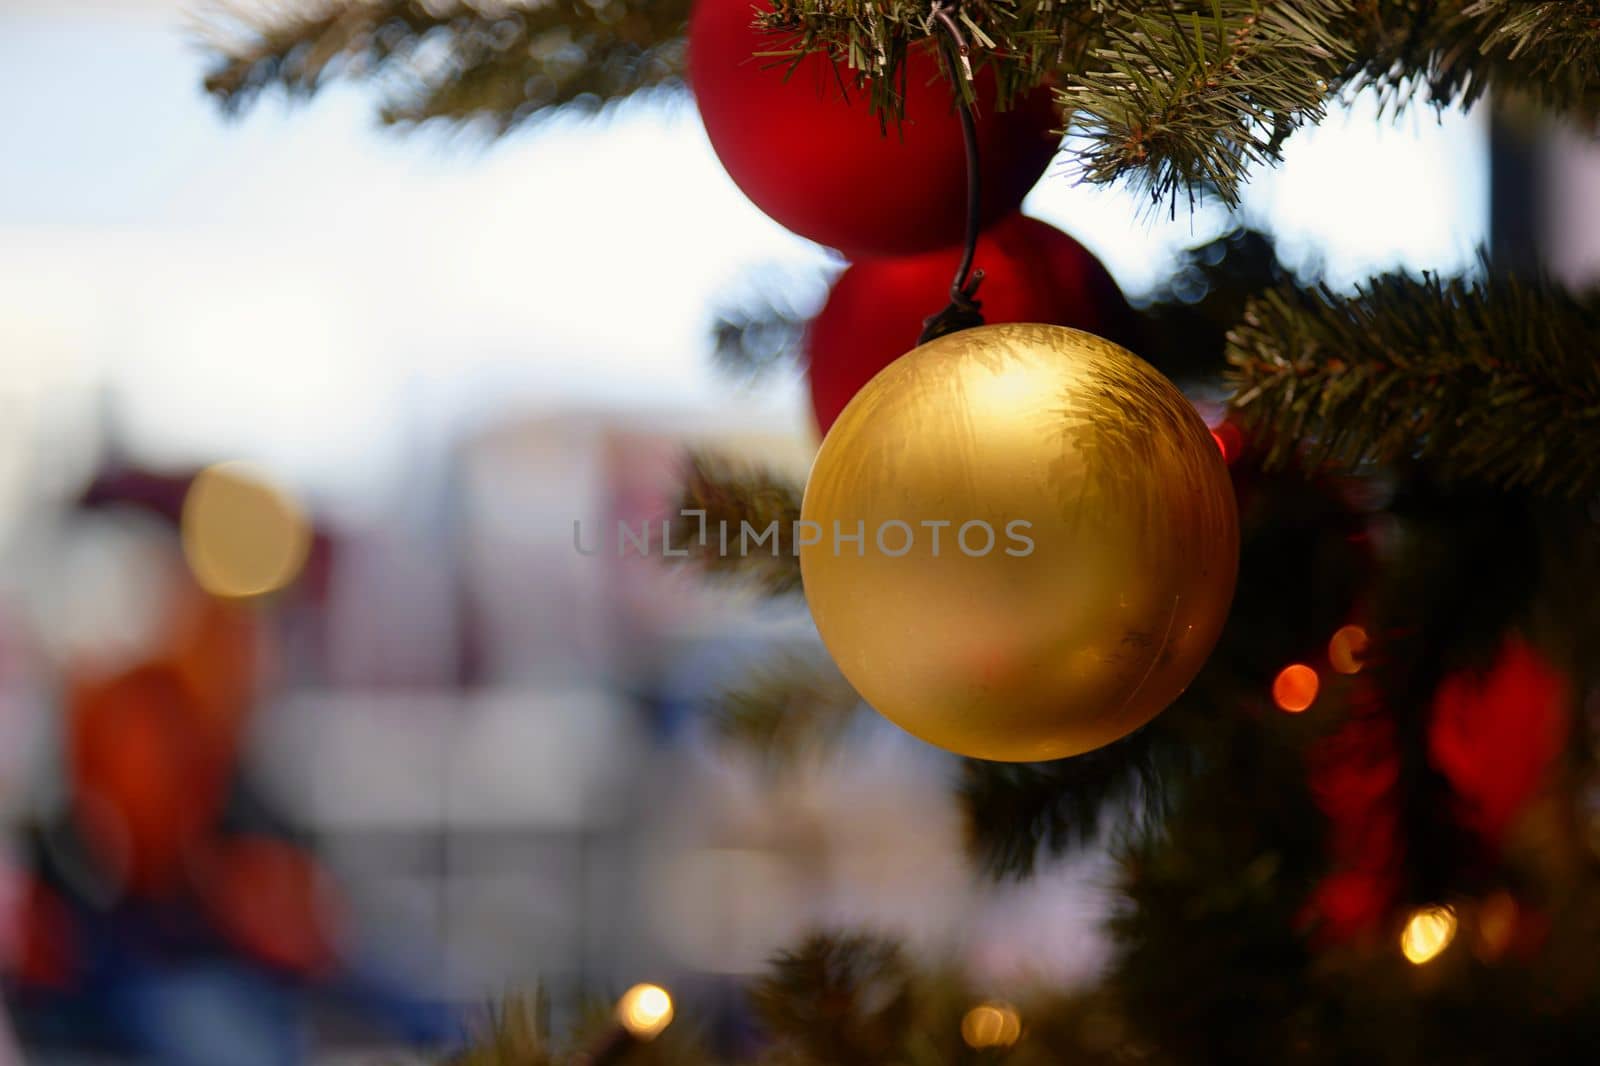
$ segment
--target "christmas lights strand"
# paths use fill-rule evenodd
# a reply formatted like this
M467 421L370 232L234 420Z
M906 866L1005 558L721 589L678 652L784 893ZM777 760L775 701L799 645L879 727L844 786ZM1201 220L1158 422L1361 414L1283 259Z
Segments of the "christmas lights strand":
M984 324L980 301L976 299L977 290L983 279L983 272L973 268L981 224L982 186L976 122L971 102L965 93L957 91L957 103L964 141L967 182L966 225L963 255L951 285L949 303L943 310L926 319L918 345L944 335ZM972 80L969 46L953 13L959 5L940 0L932 7L931 16L945 29L942 44L952 76Z

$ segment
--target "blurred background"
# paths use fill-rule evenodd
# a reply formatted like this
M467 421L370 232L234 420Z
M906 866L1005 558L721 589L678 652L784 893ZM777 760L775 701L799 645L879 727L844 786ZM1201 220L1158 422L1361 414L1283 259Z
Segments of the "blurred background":
M294 112L277 101L229 123L200 89L207 61L185 5L161 0L0 0L0 953L8 991L3 1054L15 1062L352 1062L457 1040L470 1013L506 991L543 986L559 1014L647 979L667 984L704 1024L737 1026L737 981L802 929L829 918L875 923L991 975L1073 981L1099 966L1104 867L1092 854L1022 885L989 886L963 864L946 759L874 719L858 721L834 757L777 779L709 735L702 706L774 647L810 630L803 608L712 585L661 560L579 555L572 534L668 513L688 446L725 450L802 478L816 442L799 374L725 375L711 357L712 308L755 277L782 277L801 310L821 305L830 258L749 206L719 167L687 99L632 102L589 120L556 118L495 143L470 131L379 131L367 95L338 86ZM1209 208L1171 218L1130 195L1047 176L1026 207L1088 245L1136 302L1170 278L1181 253L1245 222L1274 234L1285 266L1342 287L1383 268L1460 272L1489 238L1491 134L1479 117L1413 111L1393 121L1367 98L1288 144L1286 165L1254 183L1240 217ZM1574 243L1556 262L1586 272L1598 252ZM1558 168L1573 190L1592 161Z

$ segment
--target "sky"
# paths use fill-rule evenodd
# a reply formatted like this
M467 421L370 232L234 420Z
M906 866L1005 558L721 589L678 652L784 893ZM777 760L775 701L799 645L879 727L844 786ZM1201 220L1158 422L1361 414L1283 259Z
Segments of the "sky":
M377 127L371 97L354 87L332 91L306 107L271 100L238 121L225 121L199 88L206 63L179 5L161 0L0 2L0 195L0 411L10 411L0 482L38 476L40 454L74 454L86 426L111 424L121 447L150 462L184 463L243 457L265 462L316 492L343 493L397 482L412 449L516 412L659 409L717 411L804 431L801 385L790 376L753 388L719 378L706 355L705 326L713 301L765 263L805 270L825 255L770 222L738 193L714 159L691 105L627 106L594 120L553 120L491 144L434 129L404 136ZM1317 260L1341 286L1388 267L1462 269L1485 234L1487 197L1480 121L1424 111L1383 119L1366 99L1289 142L1287 164L1253 183L1246 210L1278 232L1290 261ZM1027 210L1070 231L1101 257L1131 293L1159 278L1177 248L1204 240L1225 223L1215 208L1169 220L1125 191L1086 188L1055 172L1031 196Z

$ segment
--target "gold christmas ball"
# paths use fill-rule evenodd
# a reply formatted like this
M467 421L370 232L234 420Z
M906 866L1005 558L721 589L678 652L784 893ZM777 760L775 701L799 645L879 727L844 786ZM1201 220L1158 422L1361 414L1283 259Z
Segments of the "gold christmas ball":
M842 672L868 704L913 735L961 755L1000 761L1041 761L1084 753L1130 733L1169 706L1199 671L1221 631L1233 593L1238 559L1237 512L1227 469L1211 433L1178 388L1137 356L1092 334L1053 326L1012 324L969 329L922 345L884 369L848 405L824 440L807 483L796 537L806 598L820 635Z

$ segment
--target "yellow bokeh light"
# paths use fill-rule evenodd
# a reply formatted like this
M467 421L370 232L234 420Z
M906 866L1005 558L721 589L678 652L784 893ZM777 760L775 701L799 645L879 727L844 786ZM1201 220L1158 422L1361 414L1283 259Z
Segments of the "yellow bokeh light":
M304 565L310 548L312 534L309 520L297 503L261 473L247 464L232 462L208 467L192 481L184 501L181 524L184 555L197 582L212 595L235 599L259 596L283 588L296 578Z
M1334 670L1342 674L1352 675L1360 672L1364 665L1362 657L1369 644L1369 638L1365 629L1358 625L1345 625L1335 632L1329 643L1329 659Z
M969 1046L976 1049L1011 1047L1021 1036L1021 1020L1016 1010L1008 1004L996 1002L979 1004L967 1012L961 1023L962 1038Z
M669 1026L674 1016L673 1002L666 990L654 984L642 983L631 987L617 1003L617 1019L626 1031L637 1040L651 1041Z
M1444 951L1454 939L1457 927L1457 920L1454 910L1447 906L1433 906L1420 909L1410 916L1401 935L1401 949L1407 960L1416 965L1426 964Z

